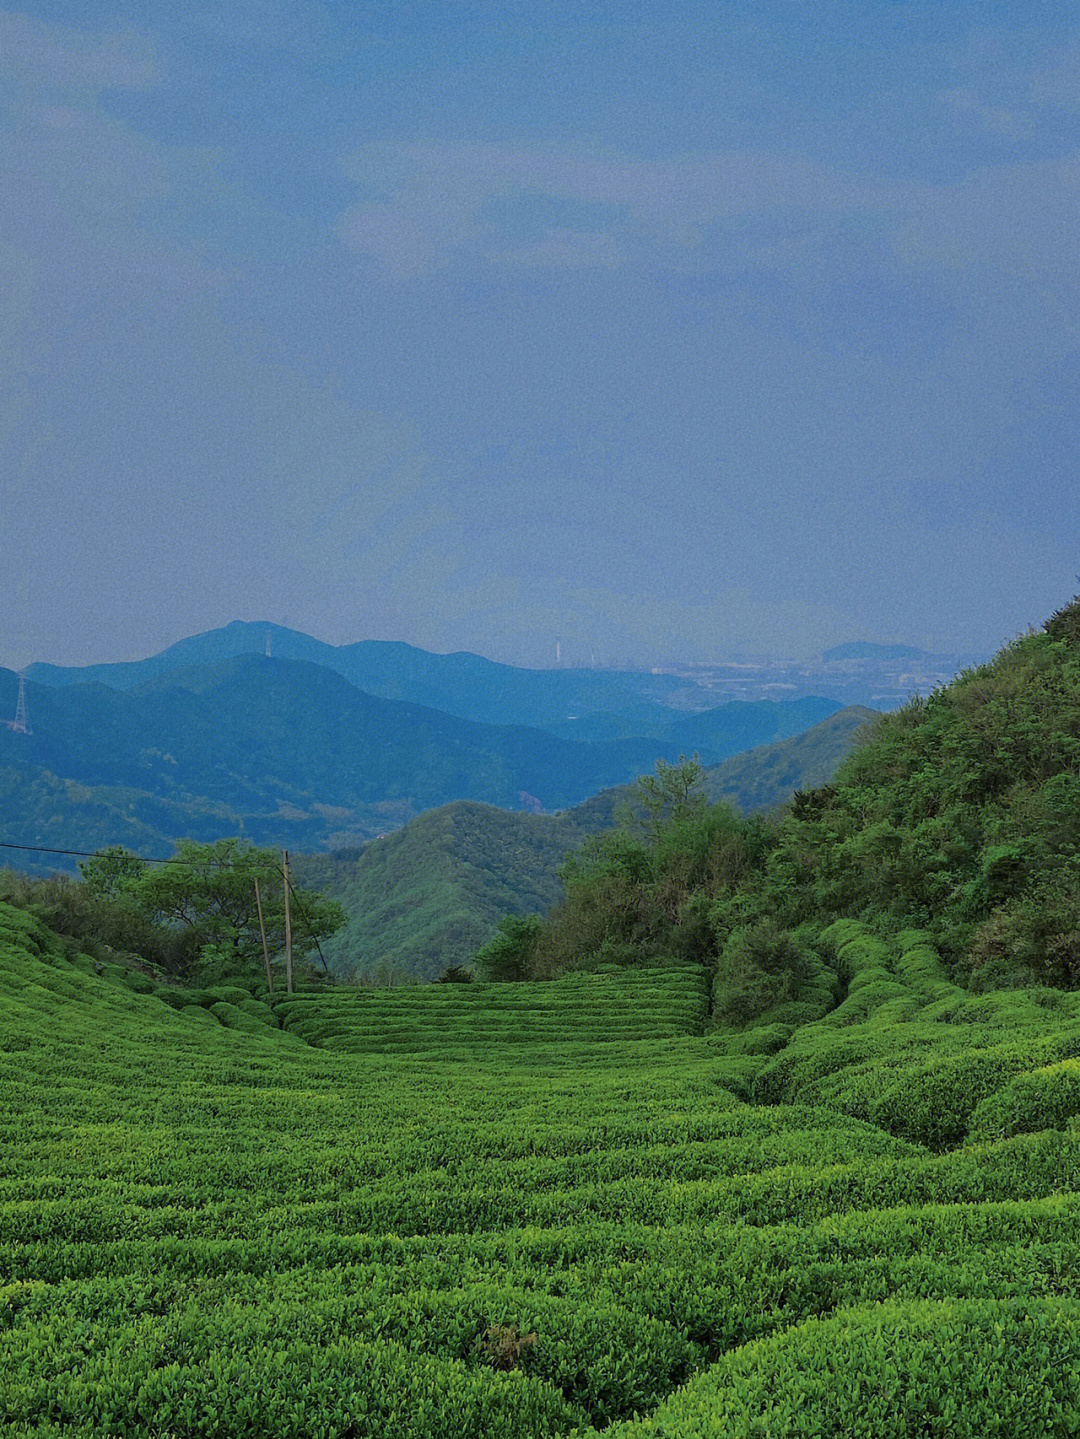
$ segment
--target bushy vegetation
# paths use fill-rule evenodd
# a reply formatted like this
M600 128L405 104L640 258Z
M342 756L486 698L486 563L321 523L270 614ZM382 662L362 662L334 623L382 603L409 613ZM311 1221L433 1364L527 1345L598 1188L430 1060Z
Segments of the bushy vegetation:
M1080 978L1080 647L1067 626L1080 604L1075 602L1041 632L1018 640L989 665L962 675L955 683L881 720L870 743L853 752L830 787L798 797L758 883L754 901L787 924L832 915L863 917L883 928L909 924L927 928L954 969L983 987L1020 981L1076 986Z
M119 957L135 968L186 980L236 978L243 983L261 976L272 986L274 961L284 947L285 882L279 855L235 838L204 844L182 840L170 861L151 865L119 846L111 846L80 862L81 880L58 874L43 879L0 870L0 899L30 911L72 944L100 959ZM338 902L290 885L294 950L298 964L319 952L320 947L345 921Z
M564 856L589 832L589 818L572 811L556 815L537 815L463 801L431 811L367 846L360 854L339 861L310 855L296 861L296 875L340 900L348 919L325 949L330 966L342 977L377 982L436 979L452 964L467 964L504 915L548 909L559 897L557 871ZM610 817L600 814L597 827Z
M357 852L337 857L309 855L297 861L296 872L306 883L340 900L348 922L324 949L337 975L379 983L437 979L451 965L469 965L475 952L490 941L501 918L550 910L562 897L558 871L567 854L589 836L612 828L615 812L634 796L630 786L600 793L582 804L557 814L516 813L464 800L426 813ZM748 812L774 809L786 802L795 790L828 780L873 712L848 708L799 736L737 756L702 771L703 793Z
M907 927L925 928L953 974L978 988L1042 983L1072 988L1080 983L1080 601L1075 600L1037 633L1018 640L991 663L881 719L825 787L799 791L784 816L772 824L705 803L700 778L662 764L656 778L639 783L636 809L615 832L588 842L563 869L565 898L549 915L532 949L531 974L552 974L599 957L637 963L669 952L706 963L716 971L718 1012L744 1020L783 1000L798 1001L817 973L816 933L838 918L864 920L881 937ZM669 787L660 824L649 820L649 786Z
M0 904L0 1080L5 1101L0 1219L0 1402L12 1435L484 1436L694 1438L701 1434L1070 1436L1080 1423L1080 1140L1071 1070L1080 1049L1080 995L1042 988L974 996L951 982L925 931L885 943L850 920L821 932L816 951L842 1002L807 1023L785 1002L747 1027L707 1028L709 985L700 965L613 967L539 983L310 990L288 997L223 985L200 991L133 983L133 972L72 953L31 914Z

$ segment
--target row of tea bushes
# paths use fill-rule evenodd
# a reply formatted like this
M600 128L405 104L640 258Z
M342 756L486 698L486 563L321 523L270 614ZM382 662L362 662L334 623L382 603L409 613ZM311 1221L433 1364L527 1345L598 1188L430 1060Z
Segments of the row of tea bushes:
M847 1439L907 1439L913 1435L947 1435L951 1439L1068 1439L1080 1431L1080 1304L1072 1299L1020 1299L999 1303L959 1298L942 1301L896 1302L845 1310L825 1319L811 1319L785 1333L745 1345L686 1386L647 1420L607 1428L608 1439L693 1439L703 1435L843 1436Z
M283 1027L312 1045L342 1053L409 1053L458 1051L457 1057L471 1058L479 1052L504 1050L510 1046L539 1046L571 1042L582 1044L625 1043L700 1034L707 1020L708 978L701 965L672 965L659 969L630 969L569 975L558 983L480 984L385 988L355 987L275 998L273 1010Z
M703 1032L704 975L692 966L575 976L552 984L309 991L269 1002L243 991L138 992L112 971L72 957L30 918L0 906L0 1405L11 1434L502 1436L764 1434L1067 1433L1075 1417L1072 1306L1080 1301L1080 1127L1075 1125L1074 997L1041 993L971 997L951 984L923 935L883 940L854 925L826 933L821 950L836 967L835 1008L801 1025L791 1009L747 1029ZM972 1335L971 1371L955 1377L953 1330ZM944 1336L936 1358L926 1352L936 1325ZM887 1107L909 1085L911 1109ZM1003 1393L995 1362L1021 1397Z

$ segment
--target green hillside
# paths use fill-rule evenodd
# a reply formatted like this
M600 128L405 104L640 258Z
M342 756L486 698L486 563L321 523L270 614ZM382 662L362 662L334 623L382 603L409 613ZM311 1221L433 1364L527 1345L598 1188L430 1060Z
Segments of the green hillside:
M697 753L704 764L714 764L731 755L802 733L841 710L840 702L830 699L812 697L790 700L731 701L690 713L659 706L630 706L614 712L584 715L548 728L562 737L595 742L646 736L660 741L665 757Z
M300 856L294 863L305 882L333 893L341 900L349 917L347 927L326 945L326 955L338 973L384 979L437 979L448 966L467 964L504 915L547 911L562 895L557 871L565 858L588 835L608 828L632 791L626 786L606 791L556 816L514 813L464 801L430 811L346 859ZM794 790L827 780L873 712L854 708L828 718L803 735L736 756L705 773L707 792L748 810L769 809L787 801Z
M257 842L311 848L357 841L393 827L425 809L462 797L518 809L524 803L559 809L653 765L657 743L647 739L588 745L520 727L477 724L437 711L368 695L331 671L300 661L244 656L208 665L173 669L129 692L95 683L58 687L28 686L33 733L20 734L0 725L0 786L10 798L5 810L5 839L21 844L92 850L100 841L156 849L179 837L210 839L242 831ZM14 709L17 678L9 671L0 671L0 710Z
M879 712L860 706L849 706L791 738L753 748L706 769L703 776L703 791L710 800L728 802L744 812L771 811L788 802L796 791L815 788L829 782L846 755L865 737L865 728L880 718Z
M336 895L347 911L348 925L324 947L329 963L338 974L399 982L405 978L437 979L448 966L466 964L504 915L547 909L558 897L557 869L567 854L591 829L573 810L553 816L511 812L465 801L432 810L365 847L355 858L337 859L298 855L293 866L306 883Z
M1069 1439L1080 1430L1080 838L1080 600L979 671L881 721L826 786L800 792L784 816L743 815L700 794L692 764L664 767L636 787L628 820L582 843L550 919L503 929L499 964L519 982L352 988L305 976L297 993L268 993L255 975L196 990L161 981L147 964L52 934L31 911L0 902L0 1411L12 1436L263 1436L267 1439L693 1439L712 1434L744 1439Z
M926 928L953 970L978 987L1023 983L1080 984L1080 604L1078 599L1052 618L1041 632L1018 640L987 665L966 672L950 685L879 720L827 785L798 791L788 814L768 825L707 804L705 793L670 793L665 811L585 845L567 882L567 893L520 964L527 975L544 976L600 958L642 963L659 954L676 952L713 966L722 1005L743 1016L782 992L799 992L799 956L814 946L821 927L839 918L867 921L883 937L905 928Z
M84 852L119 843L145 854L165 854L182 837L208 841L241 833L257 844L317 851L351 846L395 828L427 809L463 798L506 808L558 810L652 768L659 755L674 759L687 746L677 726L664 738L645 732L613 739L577 740L509 723L482 724L422 706L366 693L334 670L302 659L243 654L193 664L188 647L133 668L141 681L114 688L100 681L27 686L33 733L22 734L0 725L0 798L4 841L18 845ZM833 703L813 700L757 706L725 706L703 720L709 753L726 753L763 739L800 730ZM566 688L562 672L524 672L551 701ZM0 712L13 712L19 680L11 671L0 670ZM58 861L27 851L22 867L46 871ZM593 676L588 683L608 700L615 693Z
M0 1401L12 1436L368 1436L380 1439L587 1439L697 1439L698 1435L1071 1437L1080 1425L1080 995L1042 989L971 996L953 983L924 935L910 932L885 945L851 923L820 935L819 1020L706 1031L708 987L697 965L585 973L544 984L301 993L271 1005L252 991L170 991L65 949L29 915L0 905L0 1071L5 1099L0 1204Z

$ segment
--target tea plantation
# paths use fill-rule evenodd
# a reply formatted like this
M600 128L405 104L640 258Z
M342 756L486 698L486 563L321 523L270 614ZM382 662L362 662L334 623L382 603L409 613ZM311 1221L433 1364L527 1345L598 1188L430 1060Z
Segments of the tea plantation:
M198 991L166 987L66 947L25 910L0 905L0 1403L5 1435L341 1436L434 1439L609 1435L621 1439L687 1439L700 1435L1076 1435L1080 1426L1080 994L1042 988L974 995L953 985L923 932L881 941L848 919L820 936L816 1019L805 1001L737 1030L711 1025L706 970L687 964L572 974L548 983L445 985L403 990L315 990L271 998L238 986Z

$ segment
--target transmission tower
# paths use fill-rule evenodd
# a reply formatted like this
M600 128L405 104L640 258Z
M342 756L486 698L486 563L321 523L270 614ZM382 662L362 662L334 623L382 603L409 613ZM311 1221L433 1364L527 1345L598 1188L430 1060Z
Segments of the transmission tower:
M6 721L8 728L15 732L28 735L32 733L28 723L25 687L25 671L19 671L19 685L15 716L13 720Z

